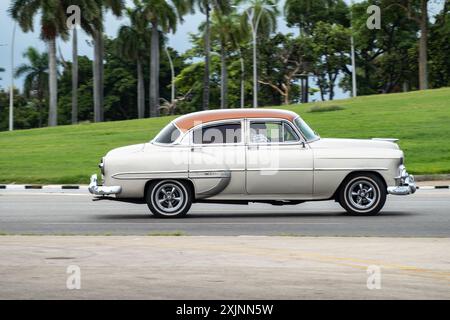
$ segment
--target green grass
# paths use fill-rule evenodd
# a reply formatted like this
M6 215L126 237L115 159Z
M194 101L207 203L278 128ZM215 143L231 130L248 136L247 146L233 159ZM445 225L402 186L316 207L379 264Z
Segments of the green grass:
M294 105L285 107L298 113L323 137L361 138L382 137L400 138L399 144L406 154L406 164L410 172L418 174L450 173L450 88L398 94L368 96L351 99L301 105ZM0 183L88 183L88 178L91 173L97 172L97 165L101 157L110 149L121 146L149 141L172 117L112 122L27 130L0 133ZM325 109L330 106L340 106L344 109L331 112L309 112L313 106L319 106Z

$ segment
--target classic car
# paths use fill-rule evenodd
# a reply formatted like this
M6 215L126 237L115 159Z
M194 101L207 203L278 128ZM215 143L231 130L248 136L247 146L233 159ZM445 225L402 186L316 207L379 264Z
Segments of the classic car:
M91 193L104 199L146 203L154 216L167 218L185 216L194 202L246 204L253 202L268 203L274 205L295 205L306 201L335 200L351 215L374 215L380 212L385 203L387 194L406 195L414 193L416 189L413 176L408 174L404 165L404 155L394 139L340 139L322 138L310 128L300 116L291 111L272 109L228 109L198 112L180 116L171 122L150 142L122 147L112 150L103 157L99 166L103 177L103 185L97 185L97 174L92 175L89 189Z

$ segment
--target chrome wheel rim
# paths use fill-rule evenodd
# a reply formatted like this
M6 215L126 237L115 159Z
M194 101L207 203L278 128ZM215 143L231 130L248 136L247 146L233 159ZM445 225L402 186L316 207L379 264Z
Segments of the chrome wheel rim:
M378 190L374 183L368 180L362 179L353 182L348 189L347 197L351 205L355 208L362 211L367 210L371 208L378 203Z
M185 201L185 196L183 190L177 184L171 183L166 183L159 186L154 193L154 202L158 209L166 214L176 214L183 205Z

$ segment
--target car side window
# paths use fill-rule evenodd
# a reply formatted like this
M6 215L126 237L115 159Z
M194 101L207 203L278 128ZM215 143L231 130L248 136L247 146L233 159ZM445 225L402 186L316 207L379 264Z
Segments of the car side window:
M295 132L290 125L289 125L285 122L283 122L283 128L282 126L283 134L283 142L295 142L299 141L299 138Z
M242 142L242 137L241 122L231 122L233 123L228 123L206 126L193 130L193 140L194 144L234 144Z
M266 143L295 142L299 140L298 136L293 130L291 126L284 122L280 121L252 121L250 124L250 143L259 143L263 144Z

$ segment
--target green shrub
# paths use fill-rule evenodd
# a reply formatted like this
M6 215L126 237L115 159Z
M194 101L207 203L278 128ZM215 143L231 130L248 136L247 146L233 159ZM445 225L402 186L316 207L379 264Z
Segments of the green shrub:
M314 105L316 106L312 106L308 112L323 112L336 111L343 110L346 108L336 105L324 106Z

